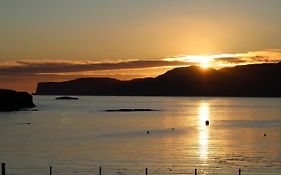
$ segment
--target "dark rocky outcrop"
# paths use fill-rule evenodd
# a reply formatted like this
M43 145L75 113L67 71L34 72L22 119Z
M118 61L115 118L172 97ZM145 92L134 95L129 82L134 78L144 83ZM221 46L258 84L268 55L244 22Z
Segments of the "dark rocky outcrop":
M54 99L59 100L77 100L80 98L74 97L64 96L62 97L57 97Z
M281 97L281 63L273 63L269 64L258 64L239 66L217 70L213 69L204 69L195 66L172 69L164 74L154 78L144 78L127 81L122 81L109 78L83 78L64 82L48 83L39 83L37 89L36 94L43 95L108 95L141 96L222 96L241 97L245 96L250 97Z
M12 90L0 89L0 111L14 111L19 110L23 108L28 108L35 107L34 103L33 102L33 96L26 92L19 92Z
M139 108L135 109L127 108L123 108L119 109L110 109L105 111L108 112L145 112L158 111L156 110L145 108Z

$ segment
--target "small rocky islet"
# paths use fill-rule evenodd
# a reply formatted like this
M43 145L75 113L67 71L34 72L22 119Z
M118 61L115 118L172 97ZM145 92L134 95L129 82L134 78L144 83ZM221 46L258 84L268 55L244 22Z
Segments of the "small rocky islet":
M61 97L57 97L54 99L59 100L77 100L80 98L67 96L63 96Z

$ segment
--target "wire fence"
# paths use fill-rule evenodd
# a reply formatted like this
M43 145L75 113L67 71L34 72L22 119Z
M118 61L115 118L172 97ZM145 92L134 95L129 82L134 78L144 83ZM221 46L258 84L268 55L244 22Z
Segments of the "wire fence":
M151 169L145 168L137 168L129 169L122 167L120 168L116 167L104 166L106 167L97 166L90 168L69 168L57 166L41 167L22 167L20 166L16 167L12 167L6 166L6 163L1 163L1 175L30 175L34 174L39 175L91 175L197 175L210 174L198 169L190 169L192 168L185 169L175 170L171 168L155 168ZM235 172L229 174L235 174L242 175L242 171L243 170L239 169ZM220 174L226 174L224 173L217 173Z
M93 165L92 167L75 164L62 164L58 164L50 166L39 165L29 164L18 165L14 164L9 164L1 163L1 169L2 175L243 175L281 175L281 167L258 167L260 166L252 167L244 166L240 169L239 167L226 168L220 167L204 167L194 168L191 166L160 167L150 166L142 166L138 165L134 166L126 165L107 165L101 166Z

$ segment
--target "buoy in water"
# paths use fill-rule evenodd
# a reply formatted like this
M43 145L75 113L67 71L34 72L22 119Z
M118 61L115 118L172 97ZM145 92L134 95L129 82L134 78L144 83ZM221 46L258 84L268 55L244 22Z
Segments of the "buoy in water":
M209 126L209 120L206 120L205 122L206 126Z

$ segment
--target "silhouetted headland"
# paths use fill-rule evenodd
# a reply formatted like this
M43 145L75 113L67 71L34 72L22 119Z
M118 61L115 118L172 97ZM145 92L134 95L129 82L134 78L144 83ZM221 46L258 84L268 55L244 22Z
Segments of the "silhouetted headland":
M201 67L193 66L173 69L155 78L145 78L135 79L128 81L122 81L111 78L83 78L62 82L40 82L37 87L36 94L39 95L105 95L128 96L211 96L248 97L281 97L281 61L280 63L258 64L239 66L217 70L211 68L203 69Z
M62 97L57 97L54 99L59 100L76 100L80 99L76 97L64 96Z
M26 92L19 92L12 90L0 89L0 111L15 111L19 110L23 108L30 108L35 107L34 103L33 102L33 96Z

